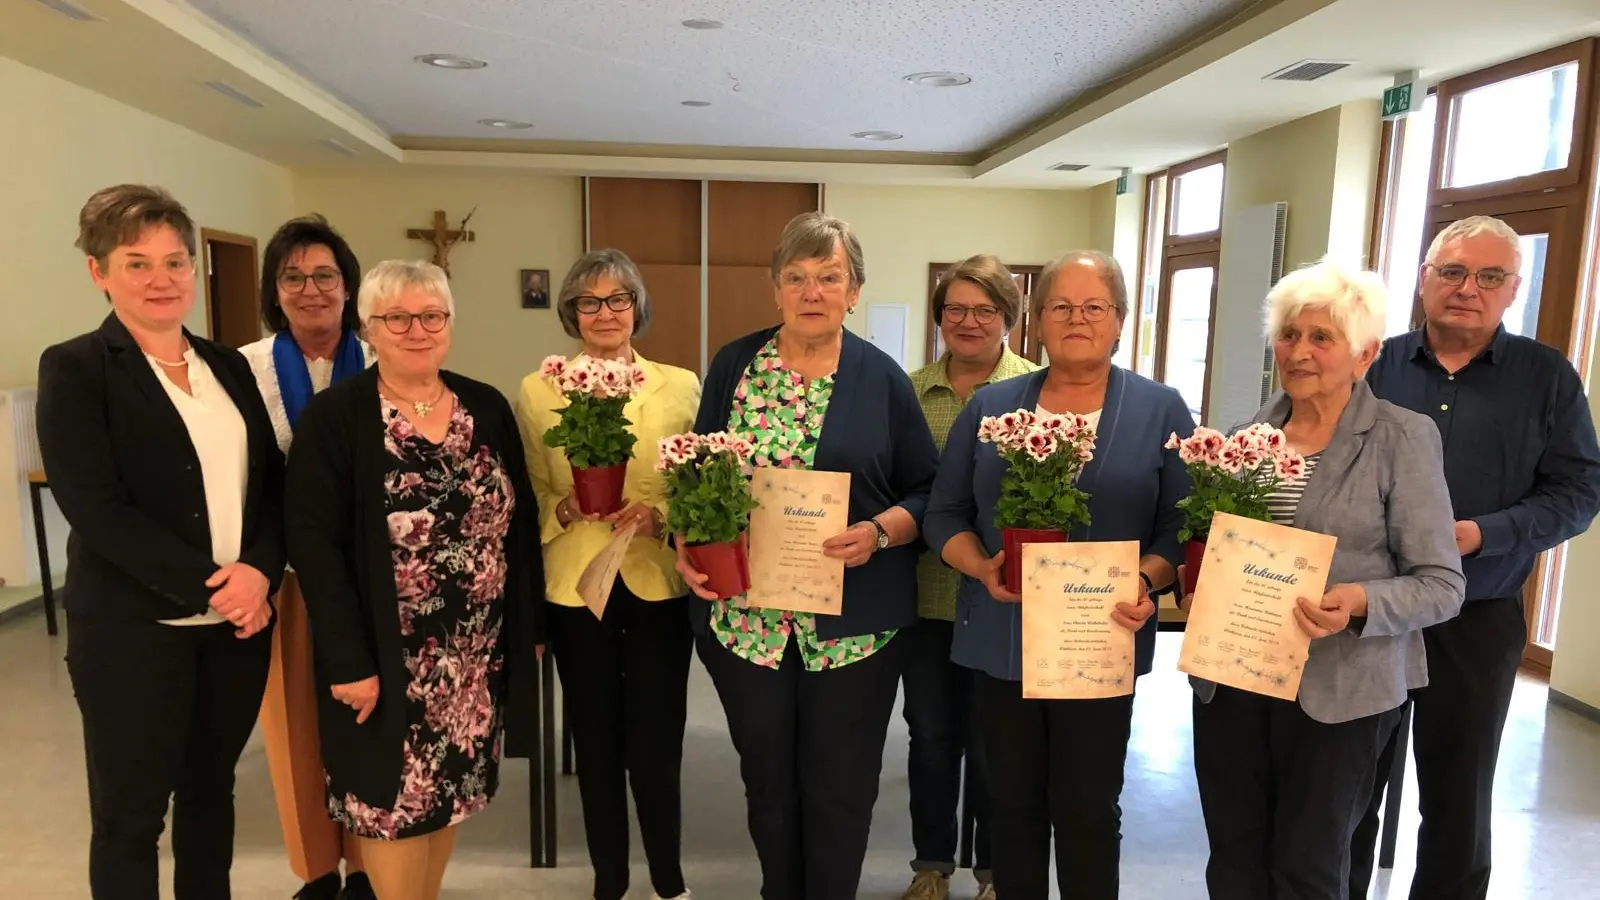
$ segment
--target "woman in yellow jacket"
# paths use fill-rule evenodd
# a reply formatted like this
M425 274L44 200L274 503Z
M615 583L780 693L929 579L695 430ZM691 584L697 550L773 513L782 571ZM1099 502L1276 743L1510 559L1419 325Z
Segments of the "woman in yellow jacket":
M517 410L540 511L552 639L575 744L587 842L595 875L594 900L622 900L629 887L629 832L626 783L629 777L655 896L661 900L688 898L680 862L681 830L680 772L686 713L686 686L692 650L685 585L675 570L676 557L665 530L666 485L654 464L659 439L692 430L701 388L693 372L644 360L630 345L649 326L651 306L637 267L619 250L598 250L585 255L568 272L560 291L556 310L567 334L581 341L580 354L603 359L631 360L645 371L644 385L624 409L638 443L626 471L624 510L602 519L583 515L573 494L573 477L561 449L544 446L544 433L557 424L566 400L536 372L523 380ZM585 606L577 590L581 574L619 528L638 525L601 619Z

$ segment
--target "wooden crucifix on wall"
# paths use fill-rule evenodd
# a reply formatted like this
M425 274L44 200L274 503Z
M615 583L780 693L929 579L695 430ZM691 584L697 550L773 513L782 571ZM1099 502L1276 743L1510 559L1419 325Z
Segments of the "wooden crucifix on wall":
M443 269L446 275L450 276L449 254L452 247L460 241L471 242L475 241L475 234L465 228L475 212L475 207L461 221L460 226L454 230L449 229L447 216L443 210L434 210L433 225L431 229L408 229L406 233L409 239L428 241L434 248L433 263Z

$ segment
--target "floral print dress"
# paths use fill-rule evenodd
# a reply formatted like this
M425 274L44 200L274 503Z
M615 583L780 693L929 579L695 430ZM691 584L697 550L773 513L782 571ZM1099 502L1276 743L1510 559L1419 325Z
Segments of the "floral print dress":
M382 401L386 447L392 467L384 479L402 646L410 681L404 697L409 728L403 747L401 791L390 809L363 803L329 780L330 814L359 837L392 840L427 834L458 823L486 807L497 787L502 721L498 704L503 689L501 631L507 565L505 543L514 506L514 491L500 459L486 446L473 447L474 420L457 401L444 439L436 445L420 434L386 398Z
M775 336L758 352L736 388L734 409L727 430L747 435L755 446L753 465L811 469L834 384L833 376L807 381L781 362ZM762 608L743 608L741 596L712 604L710 624L712 635L725 647L747 662L774 669L779 668L792 634L802 655L805 670L816 672L865 660L895 636L895 630L828 640L818 638L814 614Z

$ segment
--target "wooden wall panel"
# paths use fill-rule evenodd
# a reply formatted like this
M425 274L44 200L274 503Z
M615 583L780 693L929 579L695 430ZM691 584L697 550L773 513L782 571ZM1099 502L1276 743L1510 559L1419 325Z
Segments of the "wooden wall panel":
M710 317L708 323L708 361L724 345L734 339L766 327L778 324L779 316L768 265L758 266L712 266L709 271L708 292Z
M797 214L817 210L818 186L813 183L785 183L712 181L708 186L708 261L710 265L770 266L772 252L785 225Z
M627 254L639 265L698 265L701 259L701 185L699 181L650 179L590 178L589 183L589 249L616 248Z
M639 266L652 306L652 323L646 335L634 341L634 346L644 358L700 372L701 279L699 265L644 265Z

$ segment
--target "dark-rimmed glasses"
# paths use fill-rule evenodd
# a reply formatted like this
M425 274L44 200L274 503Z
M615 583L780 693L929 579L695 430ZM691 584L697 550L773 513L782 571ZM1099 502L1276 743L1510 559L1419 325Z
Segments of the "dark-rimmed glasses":
M992 323L1000 314L1000 310L991 306L970 307L947 305L942 308L941 313L942 321L951 324L959 324L965 321L969 315L980 325L986 325Z
M636 301L636 295L629 291L615 293L603 298L592 295L579 295L572 300L578 312L586 314L598 313L602 304L614 312L622 312L634 308Z
M304 273L297 270L285 270L277 279L278 286L283 292L293 294L303 293L308 283L314 284L319 291L330 292L339 286L342 280L342 275L337 269L327 268L319 268L309 273Z
M1084 321L1090 323L1102 321L1108 316L1113 306L1103 301L1091 300L1081 304L1074 304L1067 301L1052 301L1045 304L1043 312L1053 322L1067 322L1071 320L1073 311L1080 311Z
M1461 265L1453 264L1442 266L1427 264L1445 284L1456 286L1462 285L1469 275L1473 277L1477 286L1484 290L1495 290L1502 286L1515 275L1497 267L1483 268L1474 272Z
M381 320L388 332L394 335L404 335L410 331L413 321L418 321L427 333L437 333L443 330L452 314L441 310L427 310L416 314L404 311L394 311L381 315L373 315L368 319Z

